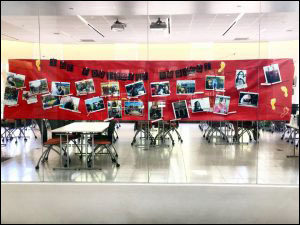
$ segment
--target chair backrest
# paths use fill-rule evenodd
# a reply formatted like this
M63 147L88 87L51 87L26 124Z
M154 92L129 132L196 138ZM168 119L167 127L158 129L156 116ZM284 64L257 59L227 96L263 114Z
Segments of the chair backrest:
M113 141L113 137L115 130L116 121L115 120L111 120L109 123L109 126L107 132L109 140Z

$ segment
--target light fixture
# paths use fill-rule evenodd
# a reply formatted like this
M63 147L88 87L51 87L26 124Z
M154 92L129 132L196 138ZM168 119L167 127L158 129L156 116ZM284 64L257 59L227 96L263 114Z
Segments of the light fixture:
M124 30L126 26L126 24L121 22L117 19L115 23L114 21L114 23L111 27L111 30L114 31L118 31L119 32Z
M237 17L230 25L222 35L223 36L225 36L226 33L237 24L238 21L242 18L245 13L240 13Z
M88 26L93 30L99 34L103 37L105 36L92 25L85 20L84 18L79 15L76 16L82 21L82 22Z
M150 25L150 29L153 30L163 30L167 28L167 24L164 22L160 20L162 19L158 18L159 19L155 22L152 22Z

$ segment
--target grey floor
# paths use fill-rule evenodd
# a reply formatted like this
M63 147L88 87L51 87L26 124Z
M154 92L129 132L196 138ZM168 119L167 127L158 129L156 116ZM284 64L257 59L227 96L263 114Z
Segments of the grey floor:
M16 145L14 140L1 147L1 156L13 158L1 163L1 182L8 182L114 182L169 183L215 183L220 184L226 183L235 184L239 183L250 184L284 184L299 185L299 159L285 157L293 153L293 146L280 139L281 133L261 132L260 143L256 143L229 145L214 143L207 143L197 124L181 124L179 129L185 142L181 143L176 140L175 147L166 146L151 148L143 144L144 142L141 138L133 148L130 143L134 134L133 124L123 123L118 131L120 137L115 145L119 154L119 168L112 164L109 156L98 156L95 163L103 170L52 170L60 165L59 155L51 152L49 162L40 167L39 171L35 171L35 165L42 152L40 138L35 140L30 130L26 133L32 137L25 143L21 138ZM81 163L77 157L72 155L72 165L77 165Z

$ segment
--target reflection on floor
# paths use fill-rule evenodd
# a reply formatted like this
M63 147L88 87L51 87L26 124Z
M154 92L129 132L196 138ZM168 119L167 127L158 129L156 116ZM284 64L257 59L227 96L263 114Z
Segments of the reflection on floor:
M35 165L42 152L41 148L40 139L30 138L26 143L21 138L16 145L14 140L1 149L1 156L10 156L14 158L1 163L1 182L8 182L116 182L171 183L218 183L283 184L299 184L299 158L289 158L285 156L293 153L293 146L280 139L281 133L262 132L260 143L255 143L236 145L228 145L210 144L202 137L202 133L196 124L181 124L179 129L184 141L183 143L176 142L175 147L162 147L150 148L140 145L134 146L130 145L134 134L133 125L124 123L118 131L120 137L115 145L118 150L120 168L115 167L108 156L101 156L96 161L97 165L101 166L102 170L94 171L80 170L52 170L59 165L59 157L54 152L50 154L49 162L42 166L39 171L35 171ZM81 163L77 157L72 156L72 164ZM32 134L28 130L28 135Z

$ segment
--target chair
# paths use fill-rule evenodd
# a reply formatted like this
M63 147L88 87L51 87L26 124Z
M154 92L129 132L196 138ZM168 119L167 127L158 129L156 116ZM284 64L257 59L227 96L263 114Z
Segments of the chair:
M136 141L136 139L137 135L141 133L144 134L146 139L150 138L151 142L155 139L154 138L151 133L150 130L152 128L152 124L146 121L136 121L134 127L134 131L136 132L131 143L132 146Z
M15 137L15 143L17 143L17 136L15 135L16 127L16 121L13 119L8 119L4 120L1 120L1 127L4 128L4 132L0 134L3 142L5 138L6 141L10 140L11 142Z

